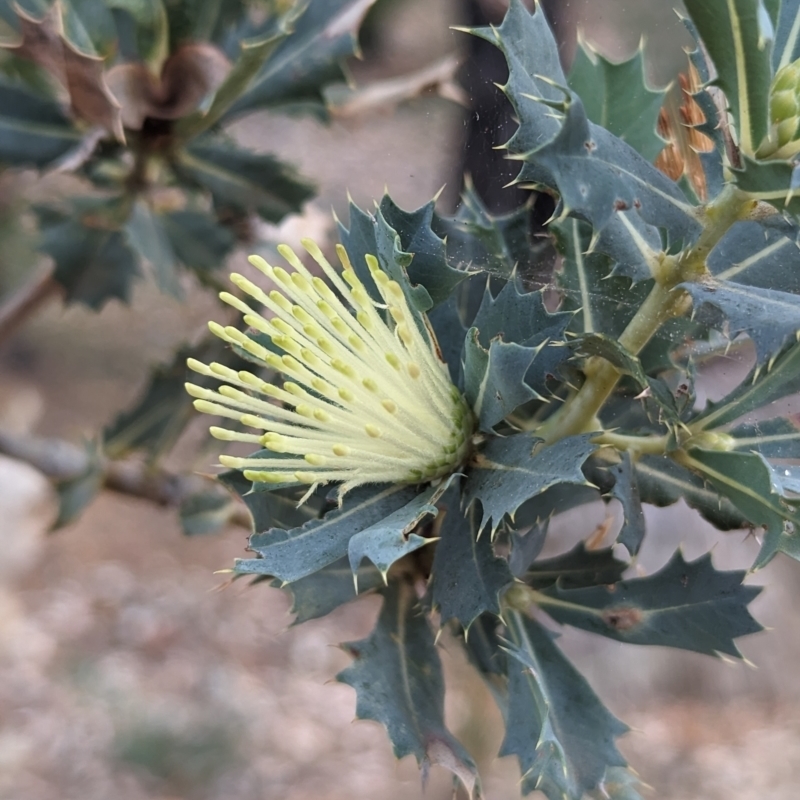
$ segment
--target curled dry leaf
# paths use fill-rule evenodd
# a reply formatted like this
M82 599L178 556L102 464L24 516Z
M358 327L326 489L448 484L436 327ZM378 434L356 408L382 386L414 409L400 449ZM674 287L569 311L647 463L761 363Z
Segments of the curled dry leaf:
M33 61L45 70L64 87L68 94L71 108L76 117L112 132L119 141L125 142L119 104L106 84L102 58L78 52L64 37L60 3L54 3L46 15L38 20L28 15L15 5L22 37L21 43L4 46L18 57Z
M219 49L209 43L193 43L182 46L165 61L160 76L155 76L144 63L137 62L115 66L107 73L107 80L112 92L122 106L122 120L125 127L131 129L140 129L147 116L159 119L178 119L197 109L208 96L217 90L226 77L231 67L230 62Z

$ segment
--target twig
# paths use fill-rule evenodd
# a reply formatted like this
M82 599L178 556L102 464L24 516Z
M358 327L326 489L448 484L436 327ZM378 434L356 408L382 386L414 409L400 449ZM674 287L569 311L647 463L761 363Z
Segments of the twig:
M12 293L0 303L0 346L4 343L21 324L43 304L61 291L61 287L53 277L53 268L49 267Z
M196 475L174 473L133 460L106 460L101 462L103 488L122 494L145 500L160 506L177 507L190 496L210 489L214 485L211 479ZM59 482L74 480L86 474L93 466L94 454L88 450L61 439L14 435L0 431L0 454L26 462L54 481ZM237 505L228 522L247 528L251 528L251 520L245 507Z
M451 54L413 72L389 79L378 81L356 90L344 89L336 94L332 92L329 98L331 114L338 119L358 117L380 110L390 110L399 104L415 98L428 90L434 90L442 97L465 106L469 105L466 93L456 82L455 76L462 60L456 55Z

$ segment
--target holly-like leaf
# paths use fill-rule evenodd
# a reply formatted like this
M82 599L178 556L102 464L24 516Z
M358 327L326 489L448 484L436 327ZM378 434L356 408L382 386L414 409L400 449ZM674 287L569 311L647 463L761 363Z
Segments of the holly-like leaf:
M716 571L708 554L687 563L679 549L662 570L650 576L619 581L611 585L566 589L558 583L544 590L538 604L556 621L603 635L622 642L673 647L711 655L720 654L742 657L733 639L763 630L746 608L762 588L742 585L746 571Z
M619 336L647 295L650 287L648 280L633 284L629 278L613 275L614 262L602 252L588 252L591 245L591 227L586 223L574 218L551 224L550 229L555 234L559 251L563 257L562 267L557 274L558 285L564 296L563 309L576 311L571 328L582 333L600 332L610 336Z
M142 201L137 201L134 205L131 215L125 226L125 232L132 247L139 255L151 264L157 285L161 291L179 299L183 297L183 291L178 279L177 268L177 260L168 235L160 217L149 205Z
M181 503L179 511L179 517L183 533L188 536L195 536L216 533L226 526L231 520L236 512L238 505L225 488L218 485L210 484L207 488L200 492L187 496Z
M144 451L152 461L169 452L194 415L192 400L185 391L185 383L190 373L186 365L187 358L191 357L208 363L216 360L228 364L233 356L216 337L212 337L194 346L180 348L170 362L155 367L141 395L129 409L121 413L103 432L105 450L112 458L118 458L133 451ZM193 380L205 386L213 385L210 379L199 376Z
M734 390L717 403L709 404L708 408L693 421L694 430L722 427L757 409L765 407L784 397L800 392L800 344L793 343L764 367L757 366Z
M329 508L320 492L316 492L301 505L298 505L307 491L307 487L300 485L284 488L276 488L271 491L259 491L257 485L246 479L240 470L230 470L217 475L218 480L242 499L253 519L253 531L267 531L272 528L289 529L299 527L311 519L318 518L324 509ZM352 575L350 571L350 580L352 586Z
M450 264L456 268L467 271L475 269L509 279L514 271L526 278L531 277L540 266L549 243L546 239L534 240L532 236L531 205L527 204L512 212L496 215L491 214L475 191L470 181L466 178L466 185L455 218L434 218L434 230L447 241L447 257Z
M473 622L484 612L500 614L499 595L513 580L507 561L495 555L489 533L479 536L477 511L473 506L464 517L458 506L458 498L454 496L448 505L440 531L432 568L431 595L433 606L439 610L443 623L455 618L468 632Z
M704 306L711 306L723 314L726 321L726 333L731 339L744 331L753 341L756 349L757 363L760 367L790 340L800 334L800 297L783 291L746 286L728 281L708 279L697 283L685 283L680 285L691 295L696 310L702 315Z
M706 519L721 530L737 530L748 527L748 520L733 504L730 500L710 487L699 477L687 469L677 464L670 457L662 456L643 455L635 462L634 466L639 494L642 501L660 507L669 506L682 499L692 508L696 510Z
M490 432L496 424L512 413L516 408L530 400L544 398L527 383L526 377L542 348L528 347L513 343L506 343L497 339L492 340L487 350L479 343L479 330L473 327L468 333L464 345L464 372L465 396L478 420L480 430Z
M597 796L607 800L645 800L638 790L647 787L632 770L619 767L608 767L600 786L600 790Z
M604 707L584 678L553 643L552 634L535 621L511 611L508 615L508 635L511 643L508 649L508 711L506 717L506 734L499 755L516 755L520 761L523 794L539 789L549 800L581 800L585 793L599 788L609 767L626 767L625 760L616 748L615 740L629 729Z
M428 319L436 337L439 351L443 360L448 366L451 380L456 387L463 387L462 372L462 354L465 344L465 335L467 331L462 322L459 312L458 296L454 293L448 300L431 310L428 314Z
M256 153L239 147L229 142L207 135L194 141L176 155L175 168L184 180L210 190L216 206L232 208L242 212L255 212L267 221L278 222L289 214L298 212L304 202L314 195L312 187L301 179L294 169L270 155Z
M408 277L412 284L420 284L426 288L435 306L447 300L455 288L469 273L465 270L455 269L450 265L445 241L436 234L432 227L435 218L434 201L430 201L415 211L407 212L399 208L386 193L382 199L379 208L385 220L396 232L400 239L400 245L404 251L413 254L413 259L407 269Z
M645 535L645 520L635 474L629 453L624 453L620 462L607 468L607 472L613 479L614 483L608 493L612 497L616 498L621 504L623 512L623 524L617 536L617 541L625 546L633 557L638 553Z
M552 139L559 130L559 123L552 110L539 100L557 103L563 99L563 92L558 88L567 86L567 80L561 67L558 47L542 11L536 6L532 14L520 0L512 0L501 25L467 30L493 44L502 51L508 63L509 79L502 89L514 105L521 125L507 145L511 153L526 153Z
M135 27L135 38L136 56L147 65L156 74L167 57L169 50L169 26L168 17L162 0L106 0L106 4L109 8L127 13L130 17Z
M652 277L648 263L662 247L658 228L664 228L671 246L692 241L700 231L691 205L676 185L627 144L600 126L590 123L580 99L566 88L566 81L558 63L558 49L541 12L529 13L519 1L512 4L500 28L476 31L503 50L509 65L509 80L503 88L516 110L521 126L506 147L524 162L517 182L546 186L560 195L562 216L571 213L590 222L597 235L595 246L617 261L630 267L629 276L638 280Z
M113 228L95 227L85 224L81 215L48 214L44 209L40 215L42 222L39 249L52 257L55 263L54 278L64 289L69 302L80 302L98 311L111 297L125 302L129 300L134 280L140 276L139 260L122 232Z
M394 581L385 592L385 599L376 627L367 639L341 645L355 659L354 663L337 675L337 680L355 688L357 696L356 714L359 719L373 720L386 726L397 759L413 754L425 772L431 764L449 769L465 788L470 798L481 798L481 788L475 765L470 756L444 726L444 684L441 665L434 641L433 633L410 585Z
M286 585L286 589L292 593L293 601L290 613L296 614L292 625L325 616L342 605L356 599L358 595L384 586L384 580L379 570L371 565L364 565L357 571L358 594L354 585L354 574L350 566L348 559L344 558L306 577Z
M662 91L654 91L648 87L644 69L643 47L639 48L634 56L626 61L614 63L606 59L586 42L580 41L568 78L569 87L582 98L588 118L630 145L649 161L653 161L664 146L664 142L656 132L657 119L666 94Z
M752 155L766 135L769 125L768 97L772 76L771 60L774 29L764 0L686 0L685 6L717 70L716 83L724 92L735 121L740 146L744 153Z
M764 526L766 530L761 549L753 566L753 570L762 568L780 551L800 561L800 512L795 501L791 503L780 497L780 487L775 486L771 468L759 453L722 452L694 449L686 456L685 465L700 473L717 491L726 496L753 525Z
M295 3L282 13L269 18L259 31L257 36L245 38L239 37L239 50L238 57L232 67L214 93L206 109L202 109L181 120L176 126L176 134L186 140L193 138L215 126L235 103L247 90L254 78L279 45L290 35L298 19L306 9L304 3Z
M355 576L365 557L376 566L385 579L392 564L404 556L433 541L412 532L422 520L429 516L436 516L438 512L435 503L449 484L449 480L442 485L425 489L409 503L393 512L378 522L355 533L349 541L347 551L352 571Z
M480 332L479 340L485 348L496 336L501 336L504 342L537 346L548 339L559 340L564 339L564 332L572 317L572 313L562 312L550 312L545 308L543 291L524 292L518 280L514 279L506 282L495 298L487 285L481 304L472 324Z
M349 541L355 534L370 528L376 536L389 532L399 532L420 514L420 503L415 501L419 493L416 487L386 484L355 489L346 495L340 508L328 513L322 518L309 521L301 527L289 530L274 527L251 537L250 548L258 554L257 558L236 560L235 573L240 574L269 575L285 582L293 582L311 574L347 555ZM393 517L388 527L382 524L389 516ZM406 513L394 516L398 510L406 508Z
M797 191L800 186L800 168L793 162L781 160L756 161L744 155L742 155L742 168L732 172L736 185L749 194L752 198L768 202L779 209L784 209L796 217L800 214L800 196Z
M115 31L112 18L104 3L87 0L52 3L42 18L36 18L16 6L21 42L10 47L6 45L14 55L34 62L39 65L66 89L74 114L92 124L98 125L113 133L120 142L125 141L119 105L105 82L103 60L93 43L93 38L109 42Z
M44 168L59 160L81 143L81 133L75 129L57 103L34 94L4 79L0 79L0 161L12 166Z
M513 515L524 501L557 484L588 484L580 468L586 460L597 448L590 442L591 434L566 437L547 447L538 437L528 434L517 434L506 438L494 437L474 457L464 489L464 504L467 509L476 500L481 501L482 513L479 529L483 530L490 521L494 532L506 514Z
M747 452L752 451L757 451L766 458L789 459L800 459L800 418L796 417L777 418L740 425L728 432L736 439L734 449Z
M487 431L525 402L537 398L543 400L548 392L547 383L557 372L559 365L568 358L569 352L563 345L564 334L572 315L565 312L550 313L545 309L542 291L523 293L515 279L507 282L497 296L493 297L488 285L470 331L465 340L464 360L465 394L479 420L481 429Z
M293 33L280 43L256 74L247 90L222 118L226 122L239 115L260 109L281 106L312 106L324 109L322 90L325 84L344 78L341 63L357 50L357 30L363 18L375 0L310 0L305 11L294 26Z
M763 222L743 221L733 225L711 252L707 260L708 269L717 280L733 282L737 284L770 290L779 287L781 291L800 293L800 248L797 243L799 232L796 226L786 221L782 216L776 214Z
M236 237L230 229L219 224L212 215L198 211L182 210L163 214L160 219L174 254L184 266L202 273L210 272L222 268L228 256L236 244Z
M772 64L774 73L796 60L800 55L800 25L798 21L800 17L800 0L781 0L779 13L775 30L775 38L772 55Z
M585 542L581 540L576 546L566 553L553 557L536 561L529 567L525 575L525 582L537 589L546 588L558 583L559 587L566 589L612 584L620 580L629 564L614 557L612 547L595 550L587 549Z
M700 231L693 207L675 184L628 145L601 127L589 122L580 99L573 95L563 102L563 125L554 138L533 151L521 154L524 163L517 180L546 186L556 191L560 198L562 216L570 214L589 221L596 232L595 248L619 262L618 272L623 272L635 280L649 279L662 245L657 228L664 228L671 247L691 243Z

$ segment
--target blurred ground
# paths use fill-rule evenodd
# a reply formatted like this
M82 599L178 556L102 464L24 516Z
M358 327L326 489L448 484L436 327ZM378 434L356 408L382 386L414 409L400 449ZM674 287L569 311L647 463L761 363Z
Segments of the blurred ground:
M74 526L48 538L44 533L54 516L53 496L34 469L0 458L0 800L285 800L364 800L421 797L416 766L407 760L396 768L384 733L373 722L352 723L354 692L329 680L349 659L332 645L368 634L378 604L369 597L322 620L289 630L288 601L279 591L240 584L217 591L225 579L212 573L243 553L247 533L238 529L210 539L183 539L173 513L106 493ZM662 650L630 648L567 629L561 641L612 710L637 730L623 740L623 749L659 799L678 800L795 800L800 772L800 624L794 611L800 602L800 567L780 560L757 577L770 585L752 606L758 619L775 630L748 638L741 647L757 668ZM91 434L133 396L150 366L195 332L216 306L195 288L183 306L142 285L130 309L112 304L99 315L50 307L0 357L0 424L79 440ZM454 174L462 111L442 101L425 97L389 115L327 128L311 122L264 117L242 124L237 132L244 141L294 160L321 185L319 209L346 210L345 186L362 206L380 195L385 184L405 208L426 202ZM448 700L448 723L478 759L490 798L518 797L516 763L495 758L503 732L490 698L446 640L441 651L452 690ZM460 42L446 26L456 20L453 1L407 0L386 13L380 71L417 66ZM646 22L662 63L680 64L679 31L665 3L574 2L592 39L603 39L615 55L630 52ZM740 533L721 534L703 525L682 505L650 515L650 530L640 566L651 572L683 541L688 558L714 547L717 568L746 566L757 545ZM576 514L563 523L551 546L561 551L591 532L605 512L594 508L594 518ZM448 776L434 772L426 798L450 797ZM714 382L737 368L720 364ZM623 15L627 39L617 35Z

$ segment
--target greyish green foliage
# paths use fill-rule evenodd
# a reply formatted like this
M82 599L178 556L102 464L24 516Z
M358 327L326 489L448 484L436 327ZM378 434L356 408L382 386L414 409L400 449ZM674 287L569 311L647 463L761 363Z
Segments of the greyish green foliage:
M800 4L792 0L686 0L689 28L699 40L691 59L704 82L713 74L731 115L718 114L707 87L695 96L715 149L701 159L710 198L705 205L652 164L663 143L655 129L663 95L644 82L641 52L620 65L582 49L567 78L543 13L513 0L502 25L470 32L499 47L510 65L505 91L520 122L506 149L519 166L518 182L554 195L557 212L545 241L531 238L529 205L501 217L489 213L469 184L457 214L447 219L431 203L407 212L386 195L371 213L353 205L338 230L357 275L376 302L382 299L364 257L373 255L402 292L421 337L447 366L454 386L469 406L472 435L463 461L434 483L368 483L342 493L335 485L302 486L304 472L278 485L232 469L219 481L245 503L253 518L252 557L237 561L234 572L291 591L296 623L318 618L370 591L383 597L376 628L367 639L343 646L355 661L337 677L355 689L357 715L384 724L396 754L450 770L472 798L481 795L475 764L443 722L444 682L436 642L442 630L463 649L498 701L507 728L500 753L519 758L523 793L539 790L550 800L582 800L585 796L638 800L639 784L615 745L625 730L563 654L549 625L565 624L618 640L738 657L737 638L761 630L747 608L757 593L742 571L716 571L708 555L687 563L680 551L656 574L631 577L630 569L647 543L644 505L666 506L681 499L720 530L750 529L764 534L754 570L782 552L800 560L800 426L794 417L769 415L770 404L800 391L800 199L794 157L764 157L772 76L800 55ZM355 26L369 0L314 0L254 23L237 1L219 3L195 19L180 2L170 2L166 28L140 4L116 1L108 14L79 26L81 3L61 3L65 34L75 47L94 47L111 66L118 25L136 33L125 40L151 65L187 36L212 44L236 63L225 81L175 120L159 119L125 133L125 143L108 135L75 167L94 191L59 208L41 207L42 244L69 299L100 307L110 297L126 298L146 259L163 291L177 292L179 271L189 269L208 282L254 216L273 221L297 209L311 191L308 184L273 156L250 153L223 136L222 125L254 109L295 107L324 114L321 90L355 46ZM0 63L0 158L13 165L47 168L85 142L77 96L71 117L23 68L9 50ZM142 398L105 430L105 457L140 451L154 461L182 432L191 408L181 388L185 356L250 370L258 360L242 348L201 343L155 373ZM617 532L598 545L586 529L582 541L566 553L553 539L560 513L602 499L619 507ZM733 341L752 361L751 373L722 399L698 408L694 382L709 357L723 355ZM182 510L188 532L202 533L229 517L230 503L219 492L187 499ZM72 519L99 488L100 456L86 472L62 487L62 522ZM183 208L159 208L150 203L148 166L155 159L186 198ZM537 287L552 247L561 255L547 287ZM279 340L254 331L252 339L275 353ZM10 3L0 0L2 19L20 25ZM366 451L364 471L388 456ZM387 395L397 391L387 359ZM266 448L253 458L282 458Z
M620 502L622 520L616 538L634 558L647 544L643 504L667 505L681 498L721 529L764 528L766 534L753 568L764 566L778 551L800 558L796 470L782 465L800 458L798 424L791 418L739 423L744 416L798 390L800 233L787 192L795 186L790 163L757 161L755 151L767 128L765 96L772 77L773 40L794 57L799 8L756 3L687 3L692 25L714 64L692 55L702 75L715 68L740 134L745 129L753 147L736 156L745 167L722 180L723 138L714 158L704 158L712 205L707 211L649 163L662 147L654 127L663 96L643 81L641 56L615 65L593 52L580 52L567 81L559 65L556 46L540 11L530 13L516 0L501 26L474 32L501 48L510 66L507 93L521 122L507 149L521 164L519 180L555 194L559 218L550 226L563 261L554 282L561 303L525 287L524 277L536 271L513 218L491 218L469 189L454 220L439 219L430 205L408 214L385 197L373 216L353 208L343 241L358 253L381 252L416 309L428 309L451 374L473 409L477 433L463 477L429 506L425 489L406 506L399 500L384 512L396 534L357 508L358 491L302 528L285 531L282 548L314 526L326 529L354 508L352 524L328 559L349 550L353 570L366 554L364 529L379 531L369 546L404 557L371 557L387 580L385 608L371 637L352 650L357 662L340 677L358 688L358 714L383 722L398 754L413 753L424 764L432 730L442 727L416 712L418 663L430 632L422 617L426 604L465 646L469 659L487 681L507 721L501 754L519 757L523 794L538 789L551 800L581 800L585 795L639 799L639 786L614 743L626 728L609 713L529 610L536 606L553 620L626 642L738 656L736 638L762 629L746 608L759 591L744 584L745 572L718 572L708 556L687 563L679 552L655 575L626 578L629 562L581 543L568 553L541 558L551 516L601 496ZM728 337L753 341L754 371L725 398L704 408L694 408L695 355L724 351ZM420 638L403 651L395 599L423 578L429 586L412 628ZM332 608L352 598L339 562L318 572L322 592L319 608ZM299 620L320 613L301 580L294 601ZM240 572L280 574L262 557L237 564ZM410 657L415 678L394 684L384 678ZM438 662L430 650L430 691L439 691ZM259 532L250 544L259 556L270 554ZM319 538L313 552L324 552L330 540ZM376 572L362 589L378 587ZM701 107L713 113L702 92Z

